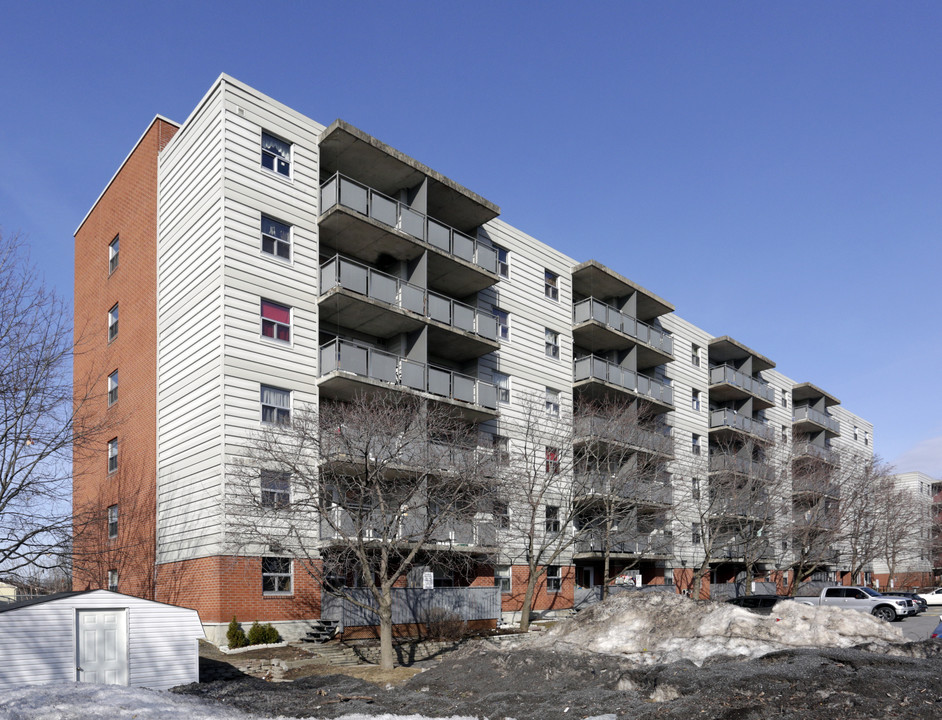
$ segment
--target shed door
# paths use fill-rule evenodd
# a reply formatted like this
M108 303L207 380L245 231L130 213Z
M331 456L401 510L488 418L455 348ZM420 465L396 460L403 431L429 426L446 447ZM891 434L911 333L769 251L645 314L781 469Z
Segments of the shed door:
M77 664L76 679L81 682L124 685L128 684L127 619L125 609L112 609L108 610L77 610L77 646L76 650Z

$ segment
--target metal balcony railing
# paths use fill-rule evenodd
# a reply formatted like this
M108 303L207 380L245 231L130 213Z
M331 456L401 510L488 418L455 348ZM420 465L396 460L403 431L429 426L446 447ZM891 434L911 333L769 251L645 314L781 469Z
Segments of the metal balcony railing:
M639 422L630 420L621 422L608 417L592 415L576 417L574 431L577 438L590 437L638 448L665 455L671 455L673 451L672 427L665 425L643 425Z
M671 535L663 532L645 533L635 530L615 530L610 534L608 539L609 551L613 553L645 555L671 555L673 551L673 540ZM600 528L581 532L575 543L575 552L580 553L604 553L605 540L604 533Z
M495 316L447 297L412 284L349 259L338 255L321 265L320 291L322 295L332 289L338 287L451 326L456 329L476 334L490 340L497 340L498 321Z
M443 368L418 362L364 345L336 338L320 347L320 376L324 377L332 372L339 371L455 400L496 410L497 406L497 394L495 386L484 381Z
M671 386L622 367L616 364L594 355L590 355L574 360L574 381L589 380L597 380L609 383L660 403L673 406L672 391Z
M739 388L750 394L765 400L770 403L774 403L774 388L764 381L746 374L729 365L717 365L710 368L710 385L729 384Z
M611 495L638 504L663 505L672 505L672 486L656 480L619 475L618 473L606 473L596 470L577 469L574 474L574 483L578 493L585 496L594 495Z
M574 323L580 323L592 320L597 321L617 331L628 335L669 355L673 355L673 340L670 334L624 313L613 307L593 298L589 298L576 303L573 307L573 315Z
M805 421L809 421L824 427L831 432L840 434L840 424L838 420L826 413L812 408L808 406L794 406L793 411L793 422Z
M321 185L321 214L335 206L341 205L457 258L473 264L496 275L498 266L496 249L482 244L453 228L437 221L369 187L338 173Z
M809 442L793 443L793 457L797 458L805 456L809 456L817 458L835 466L840 465L840 454L836 451L830 448L822 447Z
M711 452L709 458L709 472L727 472L736 473L763 480L771 479L773 474L773 468L766 463L753 460L747 457L741 457L732 453L718 452Z
M827 481L813 475L808 477L800 476L794 477L792 483L792 492L798 494L803 493L834 497L838 497L840 493L840 489L837 483Z
M757 436L766 440L772 440L774 437L774 431L764 422L756 420L728 409L721 409L710 412L710 428L728 427L743 431Z

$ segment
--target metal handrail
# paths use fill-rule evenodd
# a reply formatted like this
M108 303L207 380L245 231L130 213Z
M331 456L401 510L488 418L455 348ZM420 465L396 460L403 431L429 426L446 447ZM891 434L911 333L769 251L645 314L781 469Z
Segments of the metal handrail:
M673 340L671 334L623 312L612 306L591 297L573 304L573 322L577 323L594 320L669 354L673 354Z
M748 375L728 364L723 364L710 367L710 381L711 385L726 383L740 388L753 395L757 396L770 402L774 402L774 389L765 381L759 378Z

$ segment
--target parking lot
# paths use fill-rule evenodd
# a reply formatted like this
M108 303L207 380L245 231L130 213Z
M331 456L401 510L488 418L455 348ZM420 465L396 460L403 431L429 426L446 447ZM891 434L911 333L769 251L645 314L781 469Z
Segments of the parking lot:
M909 640L920 640L927 639L938 623L940 619L940 608L936 607L931 607L928 611L917 616L905 618L895 624Z

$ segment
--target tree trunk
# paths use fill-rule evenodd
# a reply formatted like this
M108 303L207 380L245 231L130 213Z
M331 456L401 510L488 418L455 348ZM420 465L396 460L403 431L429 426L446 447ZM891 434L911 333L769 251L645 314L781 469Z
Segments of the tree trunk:
M700 567L695 571L693 581L691 596L693 600L700 600L702 580L709 571L709 561L706 557Z
M394 666L394 659L392 637L393 622L392 613L392 597L391 588L387 587L382 587L378 610L380 622L380 630L381 668L385 670L391 670Z
M536 568L530 565L529 572L528 581L525 592L522 609L521 608L520 630L523 632L527 632L529 628L530 616L536 581Z

